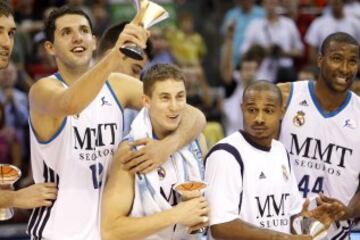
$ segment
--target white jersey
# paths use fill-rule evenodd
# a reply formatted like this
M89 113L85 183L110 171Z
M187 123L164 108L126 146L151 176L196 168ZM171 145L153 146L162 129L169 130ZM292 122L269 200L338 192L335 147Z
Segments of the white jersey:
M28 232L32 239L87 240L100 240L100 216L101 196L105 184L106 174L113 154L122 137L123 127L123 115L121 106L109 84L107 82L93 101L77 116L67 116L59 129L49 141L43 142L38 140L31 126L31 137L31 156L33 176L36 183L45 182L54 182L58 184L58 195L52 207L43 207L34 209L28 225ZM61 80L60 74L52 75Z
M282 122L280 140L286 147L290 155L291 161L298 183L298 187L303 197L312 196L322 192L326 195L337 199L347 205L355 193L359 185L360 161L360 147L359 149L360 137L359 131L360 123L360 98L349 91L345 100L338 109L330 113L322 110L314 94L314 81L293 82L291 89L286 113ZM328 239L346 239L345 237L350 231L349 226L350 222L342 222L340 227L339 223L334 225L334 233L328 234L334 237Z
M259 227L286 233L290 233L290 217L295 214L301 211L303 201L299 195L297 188L296 181L290 167L288 156L284 146L279 142L273 139L271 148L267 149L256 145L245 133L237 131L219 142L211 149L206 159L205 180L208 184L206 191L206 196L211 210L210 225L224 223L239 219Z

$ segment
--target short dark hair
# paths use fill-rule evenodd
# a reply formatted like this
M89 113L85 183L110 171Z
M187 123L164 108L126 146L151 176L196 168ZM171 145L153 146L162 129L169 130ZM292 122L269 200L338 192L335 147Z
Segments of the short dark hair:
M124 21L113 25L106 29L104 33L102 35L99 41L98 49L96 53L96 57L101 57L106 51L114 47L119 36L125 27L125 25L129 23L128 21ZM149 59L152 59L152 45L150 40L147 40L146 45L145 53Z
M13 10L7 0L0 0L0 16L7 16L5 17L13 16Z
M93 32L93 28L92 23L89 17L84 11L79 8L66 5L65 5L52 11L49 16L46 20L45 25L45 36L47 41L54 42L54 33L56 29L56 20L61 17L67 15L77 15L84 16L87 20L89 24L91 31L92 32Z
M335 42L349 44L359 47L359 43L354 37L347 33L343 32L335 32L326 37L322 44L320 48L320 54L323 55L324 55L329 46L331 42Z
M182 81L185 85L185 76L181 70L177 66L169 64L155 64L146 71L143 78L143 90L144 94L151 97L152 96L153 88L156 82L165 81L169 79L172 79L176 81Z
M273 83L266 80L257 80L259 81L254 81L252 82L244 89L242 99L244 102L245 98L245 97L248 91L252 90L259 91L269 91L273 92L278 96L280 107L282 106L282 95L281 91L277 85Z

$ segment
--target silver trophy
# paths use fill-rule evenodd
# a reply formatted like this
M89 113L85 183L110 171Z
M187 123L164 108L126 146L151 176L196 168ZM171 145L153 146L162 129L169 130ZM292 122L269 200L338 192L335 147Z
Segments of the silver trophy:
M132 0L133 3L137 11L137 14L134 22L147 29L169 17L169 13L161 6L153 2L146 0ZM119 49L122 53L131 58L138 60L143 60L145 54L144 49L133 43L126 43Z
M0 164L0 189L3 190L12 190L13 188L13 184L21 177L21 173L20 169L13 165L7 164ZM9 219L13 217L14 213L14 209L12 208L0 208L0 221L8 220Z
M176 192L180 195L183 201L189 200L193 198L194 196L194 192L199 191L203 194L205 189L207 186L206 182L200 181L187 181L175 185L174 188ZM203 233L207 230L204 227L190 232L190 234L194 234ZM208 216L203 216L203 221L204 223L209 221L209 220Z

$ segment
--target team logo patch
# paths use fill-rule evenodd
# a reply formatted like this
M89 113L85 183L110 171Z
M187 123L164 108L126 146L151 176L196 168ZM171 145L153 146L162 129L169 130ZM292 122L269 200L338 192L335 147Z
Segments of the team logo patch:
M298 111L294 117L293 120L293 124L298 127L303 126L305 122L305 113L302 111Z
M101 103L102 101L101 106L107 105L105 106L111 106L111 105L105 98L105 97L104 95L101 99Z
M356 124L354 120L350 119L346 119L343 126L345 128L356 129Z
M266 179L266 177L264 173L265 172L261 172L259 176L259 179Z
M163 180L166 176L166 171L165 170L161 165L157 170L158 175L160 180Z
M299 105L304 106L309 106L306 100L304 100L300 102Z
M286 167L284 165L280 166L282 167L282 171L284 180L287 181L289 180L289 174Z

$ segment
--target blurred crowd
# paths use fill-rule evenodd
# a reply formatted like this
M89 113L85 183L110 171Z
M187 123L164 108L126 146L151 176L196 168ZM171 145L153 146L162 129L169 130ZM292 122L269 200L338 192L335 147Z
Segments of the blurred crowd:
M319 47L326 36L334 32L341 31L347 32L360 41L360 0L264 0L260 1L250 0L164 0L155 2L173 7L171 13L176 13L175 24L160 24L150 29L151 35L148 47L148 57L144 70L156 63L174 63L181 67L187 76L188 102L202 110L206 115L208 122L205 132L209 147L230 133L242 127L242 118L240 108L243 89L252 81L262 79L274 82L285 82L309 79L316 80L318 73L316 61ZM15 13L15 19L18 27L12 61L8 68L0 71L0 163L10 163L18 166L22 170L23 176L18 186L26 186L33 182L29 165L28 92L32 84L38 79L51 74L57 71L54 59L46 53L44 46L45 38L43 30L43 20L54 8L67 4L81 7L90 16L94 26L94 34L99 40L105 29L119 22L112 9L130 3L126 1L116 0L11 0ZM360 95L360 80L356 80L352 88Z

